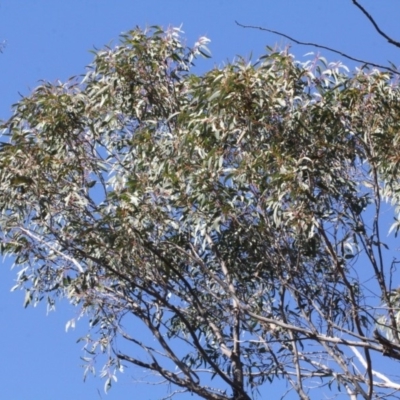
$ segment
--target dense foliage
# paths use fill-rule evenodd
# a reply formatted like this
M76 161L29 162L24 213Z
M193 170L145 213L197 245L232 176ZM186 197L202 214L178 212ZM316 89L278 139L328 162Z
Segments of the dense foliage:
M318 398L341 391L350 399L399 397L400 384L386 373L388 364L393 372L400 358L398 272L380 232L382 225L394 222L382 210L383 199L399 205L400 91L396 80L390 74L364 68L350 74L340 63L330 64L319 58L300 64L286 51L270 51L255 64L241 59L201 75L190 72L197 54L207 55L207 38L200 38L192 50L183 46L178 29L163 30L155 28L146 31L134 30L123 36L120 46L99 51L84 78L63 83L44 83L14 106L14 115L4 124L0 153L0 241L2 254L13 256L19 269L17 287L26 290L26 305L46 299L51 309L58 297L65 297L90 319L90 333L85 337L88 369L92 371L94 359L101 353L107 356L102 374L108 387L118 369L133 364L175 385L177 392L185 390L206 399L251 399L280 378L283 396L290 387L299 399ZM399 225L396 220L391 229L396 233Z

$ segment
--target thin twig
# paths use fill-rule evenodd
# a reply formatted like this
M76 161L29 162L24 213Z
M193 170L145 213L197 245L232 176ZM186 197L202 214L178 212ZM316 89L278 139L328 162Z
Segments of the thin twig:
M359 4L357 0L352 0L353 4L358 8L361 10L361 11L367 18L372 24L378 33L383 37L391 44L397 47L400 47L400 42L397 41L393 39L380 29L380 28L374 19L361 4Z
M307 46L311 46L327 50L336 54L338 54L350 60L374 67L386 70L395 74L400 75L399 71L392 68L371 62L356 58L349 55L341 51L334 49L330 47L318 44L311 42L303 42L295 39L283 33L270 29L258 26L246 25L242 24L237 21L235 21L237 25L243 28L256 29L272 33L286 38L292 41L297 44Z

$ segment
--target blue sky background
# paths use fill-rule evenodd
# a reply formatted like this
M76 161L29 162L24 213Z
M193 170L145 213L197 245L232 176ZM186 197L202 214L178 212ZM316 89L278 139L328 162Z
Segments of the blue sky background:
M201 36L206 35L212 40L209 47L214 57L210 60L197 62L198 71L204 71L238 55L249 56L251 52L254 59L263 54L266 45L287 45L288 41L268 33L240 28L235 23L235 19L244 24L263 26L283 32L300 40L316 42L339 49L356 57L384 64L389 60L399 66L400 50L388 44L375 31L369 22L352 4L351 0L169 0L6 0L0 2L0 40L7 40L5 51L0 56L0 118L7 119L11 114L11 105L38 85L39 80L65 80L74 75L82 74L92 58L89 49L117 42L119 34L136 26L157 25L183 25L189 46ZM66 303L59 304L56 312L46 315L45 305L34 308L23 309L23 294L19 292L10 293L16 271L10 271L10 263L6 259L0 269L0 398L12 400L43 400L66 399L82 400L101 399L155 399L167 395L167 387L151 387L134 383L134 379L140 379L142 370L129 368L106 396L101 379L90 377L84 384L80 358L82 345L75 341L86 333L86 323L81 322L76 329L65 332L65 323L77 312ZM400 2L385 0L363 0L364 4L386 32L400 40L399 18L400 14ZM292 51L298 58L315 49L293 45ZM356 65L326 51L321 53L331 61L340 60L352 67ZM282 389L270 387L268 398L279 398Z

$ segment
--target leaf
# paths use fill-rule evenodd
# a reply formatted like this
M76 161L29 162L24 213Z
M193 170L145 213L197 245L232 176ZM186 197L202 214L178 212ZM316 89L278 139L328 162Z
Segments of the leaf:
M65 328L65 330L67 333L70 328L75 329L75 323L76 323L75 319L70 319L72 320L67 321Z
M24 304L24 308L28 308L26 307L31 303L32 299L31 291L27 290L25 292Z

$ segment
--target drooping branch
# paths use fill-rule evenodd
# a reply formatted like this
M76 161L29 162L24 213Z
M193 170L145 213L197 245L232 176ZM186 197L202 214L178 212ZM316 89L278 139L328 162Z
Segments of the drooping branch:
M368 11L356 0L352 0L352 2L355 6L361 10L361 11L367 18L372 24L378 33L383 37L391 44L397 47L400 47L400 42L395 40L389 36L383 31L382 30Z
M288 39L293 42L297 44L306 46L310 46L326 50L342 56L348 59L362 64L371 66L377 68L383 69L398 75L400 75L399 71L395 69L379 64L353 57L339 50L312 42L306 42L300 41L288 35L281 32L263 27L250 25L245 25L237 21L235 21L237 25L243 28L253 29L257 29L263 31L269 32Z

